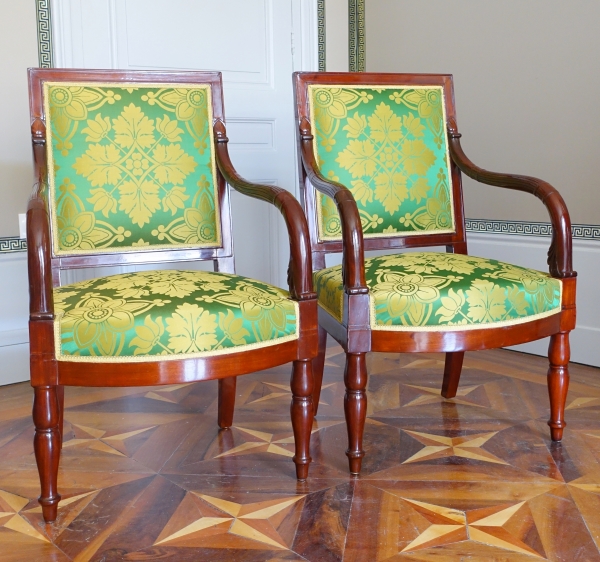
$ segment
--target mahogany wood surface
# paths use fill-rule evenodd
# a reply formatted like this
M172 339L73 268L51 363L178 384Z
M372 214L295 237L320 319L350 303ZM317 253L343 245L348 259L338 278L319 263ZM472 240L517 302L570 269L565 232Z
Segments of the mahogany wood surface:
M548 383L551 406L550 426L552 439L559 442L565 425L564 412L569 378L567 365L569 357L568 334L575 326L576 273L572 267L572 239L570 218L564 201L557 190L546 182L533 177L489 172L478 167L469 160L462 150L457 126L452 79L450 75L358 73L294 73L300 182L303 202L309 225L314 270L325 268L325 253L341 252L344 289L344 316L341 322L320 308L319 324L342 345L347 355L346 382L346 419L348 427L350 473L360 472L366 398L354 398L366 384L356 358L365 352L447 352L441 395L448 398L456 395L465 351L481 350L520 344L550 336ZM467 244L464 217L461 172L482 183L531 193L540 199L547 208L553 228L552 242L548 254L549 275L562 280L563 286L561 311L554 315L510 326L491 328L413 331L372 330L369 317L368 292L364 276L364 250L388 250L420 247L445 246L447 252L467 254ZM444 89L446 104L446 127L450 158L456 228L454 233L442 234L401 235L363 239L358 211L350 190L345 186L327 179L320 173L315 159L308 92L308 85L352 87L387 85L409 86L418 85L440 86ZM317 191L333 198L340 215L342 230L342 241L319 241L316 215ZM322 381L321 359L314 361L316 381ZM315 388L314 397L318 397L321 389Z
M32 142L36 183L28 205L27 226L30 309L31 384L34 388L35 451L42 491L39 501L46 521L55 520L60 498L56 486L63 423L64 385L91 386L143 386L219 379L218 422L221 428L232 427L237 376L294 361L292 384L293 395L291 412L296 448L295 462L298 480L306 479L310 461L309 446L313 415L312 396L312 361L318 354L317 302L312 283L312 268L308 228L301 206L287 191L275 187L255 185L242 179L235 171L229 158L224 120L221 74L216 72L109 71L98 70L29 69ZM114 251L96 255L54 256L52 252L49 211L43 191L47 183L46 126L42 96L44 81L66 82L158 83L168 85L173 83L208 84L211 88L216 144L217 182L222 240L220 247L195 249L125 252ZM299 336L297 340L262 348L184 360L163 360L159 357L143 362L88 362L56 361L53 326L54 316L52 288L61 284L60 271L72 268L212 260L216 271L234 273L233 251L228 184L244 194L261 199L276 206L284 217L290 240L289 286L291 298L299 303Z

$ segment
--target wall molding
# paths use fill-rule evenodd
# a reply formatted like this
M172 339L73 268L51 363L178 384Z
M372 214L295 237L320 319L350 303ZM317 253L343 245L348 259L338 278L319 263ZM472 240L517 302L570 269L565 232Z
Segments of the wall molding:
M366 65L365 36L365 0L348 0L348 35L349 41L348 45L349 67L349 72L364 72ZM319 72L326 72L326 11L325 0L317 0L318 58L318 68Z
M317 0L317 30L318 52L318 72L326 72L326 27L325 0Z
M366 64L365 49L365 0L349 0L349 72L364 72Z
M53 68L53 50L52 29L51 6L51 0L36 0L37 31L38 43L38 52L39 66L42 68Z
M17 236L13 237L0 237L0 253L2 254L9 253L26 251L27 247L26 240Z
M552 235L552 227L550 223L542 222L516 221L493 220L483 219L470 219L466 218L466 232L493 234L501 234L527 236L537 236L548 237ZM574 239L589 240L600 240L600 225L572 224L572 234Z

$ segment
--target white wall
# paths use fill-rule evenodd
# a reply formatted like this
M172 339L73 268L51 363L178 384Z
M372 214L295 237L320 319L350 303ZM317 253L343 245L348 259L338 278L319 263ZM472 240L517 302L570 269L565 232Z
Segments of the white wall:
M349 67L349 19L348 0L325 0L325 31L326 45L325 49L326 57L326 71L331 72L347 72Z
M0 75L2 79L2 86L0 90L0 202L0 236L17 236L19 231L17 214L25 212L28 197L33 183L27 79L26 68L38 65L37 49L35 1L2 2L2 17L0 17Z
M599 54L600 50L600 3L588 0L503 0L491 2L471 0L368 0L366 4L366 66L368 71L395 72L449 73L454 75L458 124L466 153L478 165L492 170L539 176L557 187L567 202L573 223L600 224L600 203L598 179L600 175L600 143L598 109L600 90ZM476 218L548 221L543 205L528 195L477 185L469 179L465 182L466 216Z
M33 182L27 78L26 68L38 65L35 1L20 2L3 2L0 23L0 74L2 78L0 96L0 236L19 236L18 213L24 213ZM26 257L25 253L0 254L0 385L25 380L29 377L27 320L28 308Z

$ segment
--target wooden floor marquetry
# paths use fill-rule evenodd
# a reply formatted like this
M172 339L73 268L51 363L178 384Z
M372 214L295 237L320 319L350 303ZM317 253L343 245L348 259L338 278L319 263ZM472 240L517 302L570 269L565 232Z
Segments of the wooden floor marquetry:
M39 486L32 445L31 388L26 383L0 388L0 561L227 561L244 562L283 561L346 562L421 561L529 561L600 562L600 370L572 364L566 430L562 444L551 443L546 422L549 415L545 359L507 351L467 353L458 397L446 401L440 395L444 355L429 354L409 355L381 354L369 355L369 400L362 476L350 478L345 455L346 433L343 417L343 351L333 344L328 350L320 409L312 431L310 479L302 485L295 480L292 428L289 419L289 365L239 378L234 428L219 432L216 422L216 381L154 388L102 389L66 388L65 435L58 486L63 498L55 525L44 525L37 501Z

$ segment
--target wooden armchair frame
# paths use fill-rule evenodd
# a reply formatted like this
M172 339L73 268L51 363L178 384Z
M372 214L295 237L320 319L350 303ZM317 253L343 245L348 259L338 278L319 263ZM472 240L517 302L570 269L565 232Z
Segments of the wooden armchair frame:
M232 426L235 399L236 377L293 361L291 415L295 440L296 473L299 480L306 479L310 462L309 445L313 417L312 396L313 389L311 360L317 355L317 303L312 284L310 240L304 213L295 198L287 191L273 186L252 184L238 177L229 159L224 121L221 76L219 72L169 72L29 69L31 125L36 183L27 209L27 228L30 311L31 384L34 389L33 417L35 426L34 448L41 481L40 502L46 522L55 520L60 496L57 490L57 477L63 430L64 385L89 386L131 386L173 384L215 379L219 381L218 422L221 429ZM55 257L52 252L49 210L43 193L47 180L46 127L41 88L45 81L60 82L161 83L209 84L212 91L217 182L222 238L221 247L208 249L177 249ZM263 200L277 207L283 215L289 234L290 258L288 277L291 298L298 302L299 316L298 338L263 349L253 349L208 357L163 361L159 359L133 363L85 363L58 361L55 355L53 324L54 318L53 287L60 286L60 270L75 268L212 260L217 272L234 273L234 260L227 184L246 195Z
M345 411L349 440L347 453L351 473L359 474L363 455L362 439L366 413L366 392L367 374L365 356L366 352L446 352L446 357L441 394L448 399L456 395L465 351L511 346L550 336L548 382L551 410L549 424L552 440L560 441L565 427L564 412L568 387L569 333L575 326L576 273L572 267L572 240L570 219L565 203L557 190L549 184L533 177L489 172L474 165L463 152L457 127L451 75L348 73L294 73L294 80L302 198L309 225L314 270L325 268L325 254L332 252L342 252L342 271L344 290L343 321L339 321L319 306L319 356L313 363L315 386L313 401L316 414L322 379L326 337L327 332L341 344L347 355L345 374ZM513 325L494 328L446 331L442 329L429 331L379 331L370 329L369 298L364 269L364 250L398 250L417 247L445 246L449 253L467 254L461 180L461 172L481 183L531 193L542 201L550 216L553 232L548 258L550 275L562 281L561 313ZM351 192L345 186L327 179L320 172L315 157L308 90L309 85L360 87L380 85L425 86L442 86L446 100L446 131L449 150L454 202L455 232L447 234L398 235L364 239L357 206ZM323 241L319 239L316 211L317 203L315 189L333 199L341 219L342 241Z

